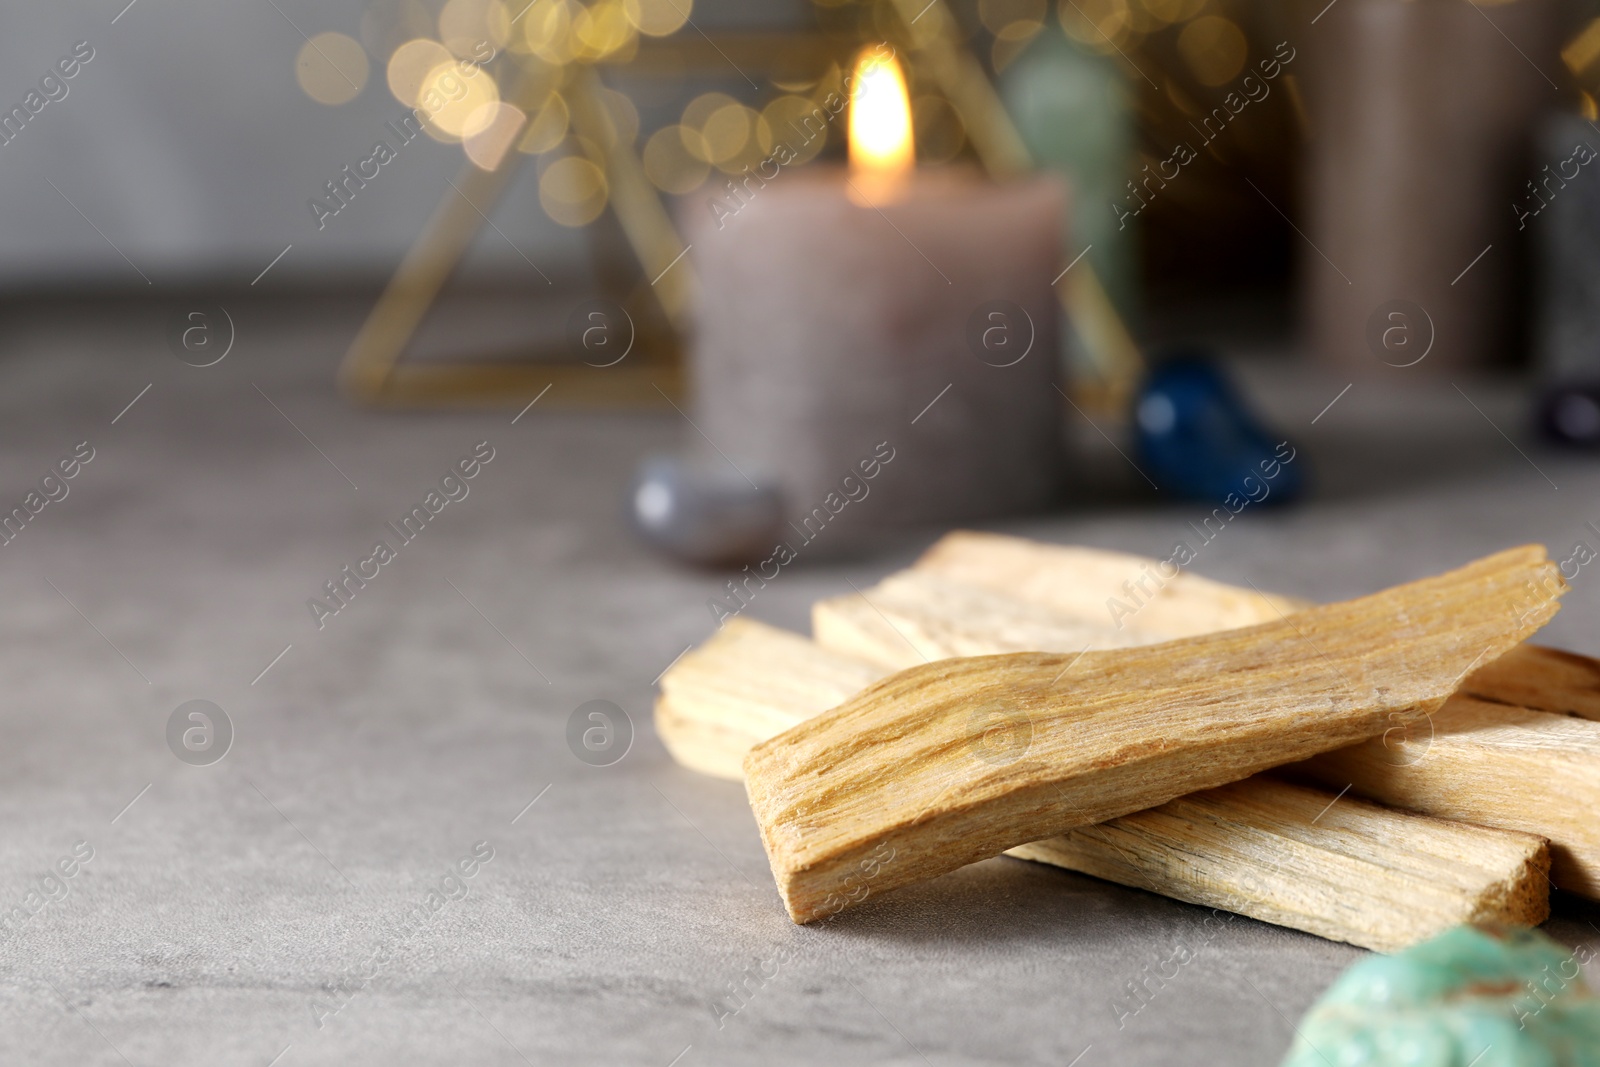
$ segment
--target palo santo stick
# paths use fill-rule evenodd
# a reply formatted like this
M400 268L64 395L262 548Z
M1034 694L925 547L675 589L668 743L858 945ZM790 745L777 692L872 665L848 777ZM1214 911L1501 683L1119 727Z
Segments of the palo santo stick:
M1349 755L1319 757L1317 778L1337 790L1354 783L1357 791L1377 800L1437 816L1538 833L1552 840L1555 884L1587 896L1600 897L1600 823L1574 815L1600 808L1600 724L1588 722L1553 723L1541 710L1600 720L1600 660L1524 643L1471 673L1429 726L1388 732L1385 740L1366 742ZM819 644L894 670L933 658L1023 650L1066 651L1083 649L1083 623L1040 606L1055 601L1050 584L1034 581L1028 604L991 590L1012 579L1029 559L1058 586L1072 591L1059 598L1064 603L1091 587L1114 588L1103 575L1128 566L1126 557L1083 549L1070 550L992 535L951 534L924 559L958 559L960 577L985 586L980 590L946 577L946 566L900 572L862 594L822 601L813 609ZM1194 626L1205 622L1205 599L1216 593L1218 625L1236 617L1237 590L1213 583L1190 593L1187 617ZM1103 644L1145 636L1135 617L1124 631L1105 630ZM1064 562L1086 555L1099 560L1080 582ZM997 567L985 572L982 555L996 549ZM1532 773L1540 785L1525 788L1521 780ZM1439 742L1421 759L1428 736Z
M851 654L893 670L954 657L1028 651L1065 652L1146 645L1162 639L1131 628L1124 631L1059 614L1049 608L939 575L909 569L890 576L864 593L825 599L812 606L813 633L819 645Z
M1018 846L1007 853L1203 905L1228 908L1256 918L1381 951L1396 951L1458 923L1477 920L1534 926L1548 917L1548 852L1542 838L1399 813L1346 797L1257 777L1046 840ZM656 712L658 732L677 761L710 774L738 779L743 755L752 745L837 705L852 695L857 681L882 674L880 669L764 624L736 618L665 674Z
M1008 855L1049 863L1193 903L1232 910L1261 920L1383 952L1394 952L1465 922L1496 921L1533 927L1548 918L1550 853L1544 838L1398 812L1347 797L1333 804L1333 794L1261 777L1184 796L1161 806L1009 850Z
M866 891L883 891L946 872L1014 846L1160 804L1185 793L1228 783L1280 764L1354 743L1434 712L1476 663L1499 656L1547 621L1557 608L1554 596L1525 606L1520 593L1530 581L1561 591L1565 585L1539 545L1499 553L1457 570L1343 603L1307 609L1287 620L1145 647L1068 655L1033 653L940 661L899 672L833 709L753 748L744 763L747 790L781 894L794 921L809 922L850 906ZM983 747L990 714L1003 715L1030 733L1023 751L994 753Z
M1476 670L1462 686L1463 692L1491 701L1600 721L1600 660L1573 653L1525 643Z
M839 704L889 673L877 666L824 648L798 635L741 618L727 621L704 645L687 653L662 676L655 715L658 733L676 761L697 771L725 778L742 779L742 762L751 747Z
M1538 833L1551 839L1552 879L1557 886L1593 898L1600 897L1600 826L1594 815L1600 808L1600 725L1580 719L1457 696L1425 723L1339 751L1325 754L1294 768L1335 789L1350 784L1355 792L1391 805L1442 817Z
M1127 621L1148 634L1145 643L1270 622L1313 605L1310 601L1231 586L1181 570L1181 558L1167 563L1127 554L1077 546L1053 545L1010 536L957 530L941 538L916 562L914 570L1044 606L1055 615L1104 627L1117 626L1107 602L1116 598L1137 609Z
M1310 601L1254 591L1178 572L1156 560L1084 547L1052 545L1004 535L959 531L944 536L910 569L896 573L865 592L822 600L813 607L813 630L819 644L896 670L954 656L1030 651L1067 652L1133 646L1276 620L1313 605ZM1600 720L1600 659L1524 644L1473 672L1460 687L1467 694L1502 703Z

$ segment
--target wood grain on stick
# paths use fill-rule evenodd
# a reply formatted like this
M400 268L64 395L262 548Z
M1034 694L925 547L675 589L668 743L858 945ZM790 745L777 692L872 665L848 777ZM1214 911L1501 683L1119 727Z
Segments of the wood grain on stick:
M1358 792L1394 805L1447 818L1538 833L1552 840L1556 886L1600 898L1600 822L1573 815L1600 808L1600 722L1552 722L1542 711L1600 721L1600 660L1525 643L1473 671L1429 723L1390 730L1350 755L1350 772L1328 769L1318 776L1336 790L1354 782ZM862 594L820 602L814 610L819 644L890 669L959 654L1016 651L1030 646L1046 651L1082 649L1082 606L1088 588L1112 596L1120 585L1115 576L1152 572L1156 562L1088 549L1063 549L1015 538L957 533L945 537L910 571L900 572ZM1211 583L1187 589L1186 624L1204 625L1206 598L1216 595L1218 624L1238 619L1241 601L1265 612L1302 610L1309 602L1273 597L1270 603L1249 600L1246 590ZM984 587L977 599L944 598L942 590L954 584L942 564L923 574L925 562L958 559L960 580ZM994 591L1017 575L1031 558L1049 582L1034 580L1028 603ZM1097 647L1154 638L1135 614L1120 632L1108 627ZM1540 784L1558 783L1555 789L1521 783L1538 766ZM1077 576L1070 561L1085 558L1098 561ZM1318 762L1328 768L1346 765L1344 756L1327 756ZM982 561L991 550L1000 564L986 573ZM1069 605L1059 614L1040 606L1051 603Z
M813 630L818 643L896 669L952 656L1024 651L1066 651L1134 646L1277 620L1313 605L1313 601L1243 588L1197 576L1168 562L1088 547L1055 545L998 534L958 531L943 536L908 570L897 573L864 593L821 600L813 608ZM1534 645L1522 645L1477 669L1462 686L1464 692L1487 700L1600 720L1600 660Z
M1462 686L1464 692L1493 702L1576 716L1600 722L1600 659L1531 644L1523 644L1473 672Z
M1198 904L1234 910L1262 920L1382 951L1396 951L1462 921L1493 921L1534 926L1548 916L1548 855L1543 838L1390 811L1375 805L1258 776L1053 838L1017 846L1006 854L1058 866ZM665 674L656 712L657 731L679 763L720 777L741 778L743 756L754 744L836 706L883 673L883 669L756 622L737 618Z
M744 762L746 786L781 894L794 921L810 922L878 893L954 869L1020 844L1158 805L1183 794L1232 782L1261 770L1364 740L1435 712L1469 670L1511 648L1556 613L1555 596L1526 604L1522 591L1531 584L1560 591L1565 585L1539 545L1498 553L1457 570L1350 601L1306 609L1274 622L1150 646L1079 654L1026 653L939 661L898 672L831 710L754 747ZM989 747L997 718L1008 724L1021 745Z
M915 563L914 570L1046 607L1058 616L1115 628L1108 602L1116 598L1136 611L1127 621L1150 635L1146 643L1269 622L1312 605L1311 601L1232 586L1196 575L1178 565L1127 554L1078 546L1053 545L1016 537L970 531L956 531L942 537Z
M1456 696L1426 721L1358 745L1322 755L1293 769L1338 789L1349 783L1355 792L1391 805L1442 817L1537 833L1551 840L1552 879L1557 887L1600 899L1600 724L1578 718Z

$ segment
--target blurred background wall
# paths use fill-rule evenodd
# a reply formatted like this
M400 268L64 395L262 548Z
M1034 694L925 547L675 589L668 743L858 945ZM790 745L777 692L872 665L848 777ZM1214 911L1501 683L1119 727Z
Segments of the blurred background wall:
M319 231L307 204L343 167L367 156L386 123L405 113L383 82L384 55L373 50L373 71L356 99L336 108L316 103L296 84L295 59L307 36L331 30L362 38L364 5L358 0L135 0L97 0L87 3L10 5L0 20L0 102L14 107L78 41L88 41L95 55L69 83L67 97L47 104L11 142L0 145L0 288L11 295L64 288L137 288L145 284L112 243L158 286L246 286L285 246L293 245L262 285L380 284L421 229L461 164L461 148L419 137L344 211ZM538 208L536 168L526 166L494 219L499 227L541 265L576 265L582 256L580 235L550 222ZM767 25L803 18L809 6L792 0L700 0L693 16L698 25ZM527 265L500 237L489 231L478 240L471 263L477 270L512 272Z

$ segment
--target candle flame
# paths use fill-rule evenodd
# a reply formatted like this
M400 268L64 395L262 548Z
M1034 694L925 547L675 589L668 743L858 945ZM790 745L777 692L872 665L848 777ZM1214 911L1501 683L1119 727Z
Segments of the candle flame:
M861 51L855 64L848 135L852 198L872 206L896 198L907 182L915 161L909 98L904 77L898 62L880 46Z

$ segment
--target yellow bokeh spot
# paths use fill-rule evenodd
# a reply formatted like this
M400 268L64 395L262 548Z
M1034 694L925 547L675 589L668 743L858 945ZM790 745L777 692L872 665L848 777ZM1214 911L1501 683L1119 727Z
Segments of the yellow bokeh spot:
M735 103L720 107L707 118L701 130L709 163L723 164L738 156L754 139L754 126L760 115L743 105Z
M417 107L424 82L433 70L443 64L452 62L453 56L439 42L423 38L417 38L402 44L391 57L387 66L387 81L391 92L400 103L408 107Z
M685 194L699 187L706 179L710 170L704 159L689 151L682 127L671 125L658 130L647 140L642 155L642 163L646 174L651 183L664 192L677 195ZM689 131L693 139L698 140L698 134Z
M723 92L706 92L696 97L685 106L681 122L697 130L701 129L712 114L726 106L739 103L732 97Z
M764 153L771 154L781 143L794 156L790 163L803 163L815 157L826 144L828 124L826 110L804 96L789 94L771 100L762 111L762 122L756 129Z
M575 5L568 0L538 0L519 18L522 25L522 42L528 51L550 63L558 65L569 62L574 56L574 43L572 39L572 25Z
M507 44L511 36L511 14L500 0L448 0L441 11L438 22L440 39L444 46L460 58L474 58L485 54L487 49L499 50Z
M1140 6L1156 23L1164 25L1187 21L1201 14L1205 8L1208 0L1139 0Z
M426 128L430 133L446 135L437 139L449 141L463 139L479 132L482 123L494 114L486 105L497 103L500 99L497 84L488 73L469 64L453 59L434 68L424 80L418 99L418 107L428 115L429 122Z
M1219 16L1205 16L1188 23L1180 34L1177 43L1179 51L1199 82L1207 86L1220 86L1234 79L1244 67L1248 49L1248 42L1242 30L1234 22Z
M370 72L367 56L359 41L340 33L326 32L312 37L302 46L297 57L295 72L300 87L312 99L322 104L337 105L353 99L365 85Z
M762 143L771 140L770 132L765 130L765 122L758 113L751 111L752 134L737 152L717 164L717 168L728 174L739 174L760 164L767 154L761 147Z
M573 20L572 29L576 49L582 58L593 60L601 59L621 51L634 40L638 31L628 18L621 0L600 0L591 7L580 7Z
M579 227L592 222L604 210L608 195L607 181L600 168L587 159L568 155L552 162L540 177L539 189L541 205L552 220L564 226Z
M518 108L502 101L483 105L468 118L468 125L476 128L462 140L465 155L477 166L486 171L496 171L513 145L527 120L526 115Z
M628 21L641 33L651 36L666 36L675 32L687 22L692 12L692 0L622 0L622 6Z
M532 117L518 146L520 153L535 154L546 152L560 144L567 134L569 122L569 111L564 99L559 93L552 93Z
M1102 52L1114 52L1130 34L1132 18L1128 0L1060 0L1058 11L1063 31L1071 38L1089 47Z
M712 156L712 148L704 134L705 126L713 115L727 107L740 105L729 95L719 92L707 92L693 99L685 106L680 122L684 130L683 138L688 149L706 162L716 162Z

